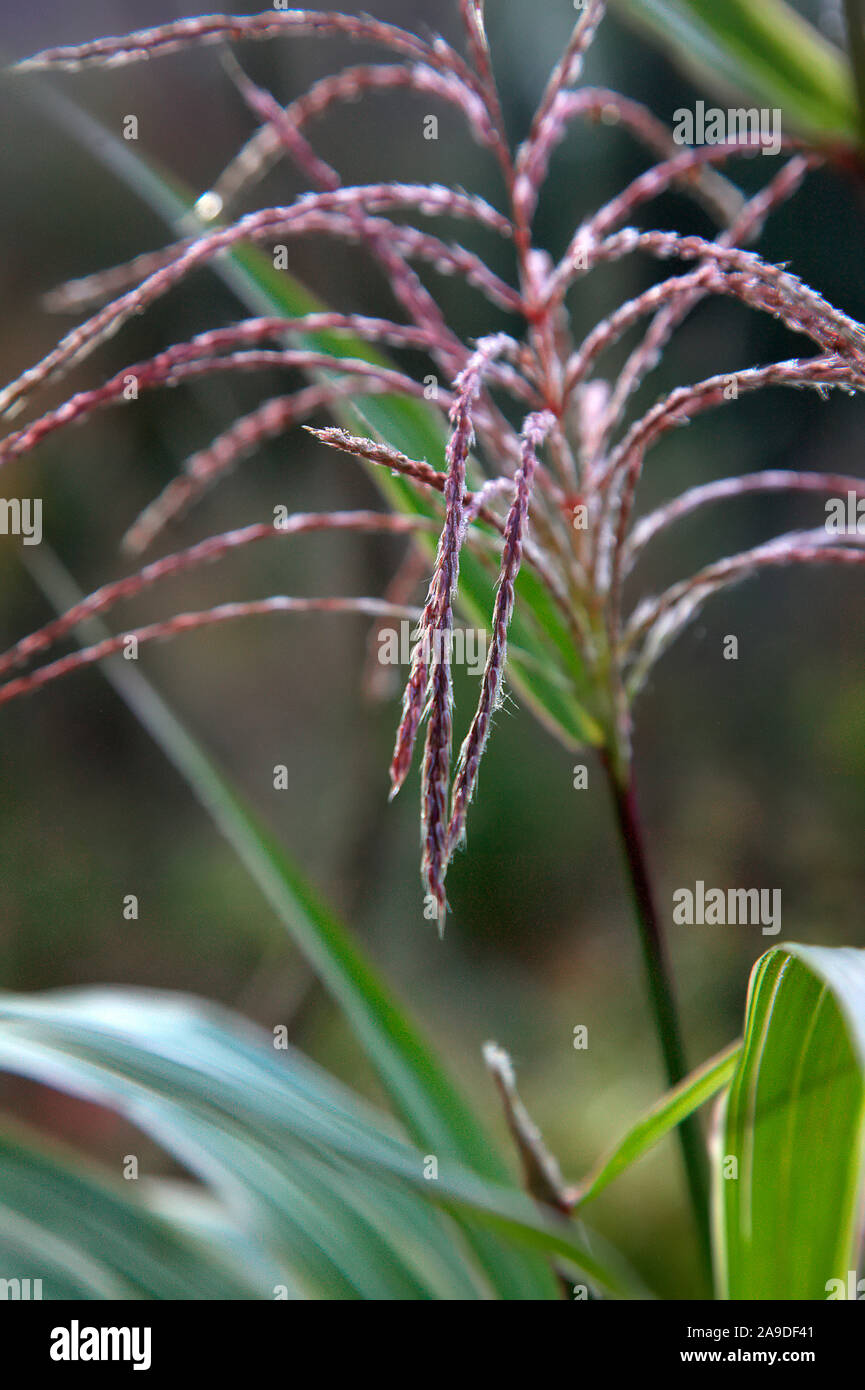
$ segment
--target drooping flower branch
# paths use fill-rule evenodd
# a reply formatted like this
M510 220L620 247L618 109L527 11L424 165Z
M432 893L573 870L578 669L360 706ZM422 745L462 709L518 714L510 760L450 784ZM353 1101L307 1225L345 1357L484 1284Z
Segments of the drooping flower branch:
M354 597L307 598L294 596L276 595L263 599L224 603L202 611L186 612L113 636L46 665L29 674L9 680L0 687L0 705L34 691L59 678L122 652L131 642L137 646L239 619L276 613L354 613L369 617L385 616L394 619L413 619L417 617L417 608L393 604L376 598Z
M485 667L478 706L471 726L460 751L453 789L451 812L447 837L447 860L451 858L464 836L467 811L476 786L480 762L490 730L492 717L500 702L507 651L507 635L515 600L515 580L519 571L525 534L528 528L530 496L538 462L537 453L554 424L554 417L548 412L527 417L523 433L522 462L514 481L514 498L505 524L501 568L492 620L492 638Z

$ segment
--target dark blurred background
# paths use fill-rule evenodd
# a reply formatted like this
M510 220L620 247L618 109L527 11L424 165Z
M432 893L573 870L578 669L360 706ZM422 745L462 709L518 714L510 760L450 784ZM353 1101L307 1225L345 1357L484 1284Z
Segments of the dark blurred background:
M399 699L373 704L361 692L367 630L356 618L274 617L226 627L142 651L141 667L206 744L399 987L505 1142L479 1046L490 1036L512 1051L524 1097L570 1177L577 1177L663 1087L607 794L591 757L589 791L572 790L574 762L514 700L498 716L469 825L469 848L448 879L453 913L443 943L421 918L416 774L394 806L387 806L387 769ZM0 983L14 991L111 981L187 990L230 1004L268 1025L287 1021L295 1043L355 1085L376 1094L357 1047L250 881L177 775L94 668L3 710L0 743ZM857 573L814 569L774 573L715 600L659 666L636 714L639 781L659 901L665 916L676 886L781 887L784 939L864 945L865 596ZM2 85L1 378L6 381L47 350L67 325L39 307L46 289L161 245L169 236L155 215L42 110L24 79ZM153 394L56 437L5 476L4 495L43 496L45 536L86 591L126 571L117 541L134 516L192 453L278 384L259 377ZM126 68L54 77L48 85L73 97L118 134L125 114L139 117L139 148L203 192L255 126L212 47ZM640 502L646 508L698 481L775 465L861 473L865 420L861 401L774 390L703 417L652 454ZM381 593L401 553L392 541L346 536L258 546L118 610L116 627L233 598L278 593ZM495 200L502 195L493 165L445 110L436 144L421 138L428 98L381 95L315 125L314 143L353 182L386 177L464 184ZM173 529L159 552L271 515L277 502L296 510L377 505L377 493L356 466L291 434L249 460ZM865 318L862 191L839 173L820 172L771 223L760 246L857 318ZM667 1144L600 1201L595 1218L662 1290L687 1287L693 1263L675 1149ZM771 942L755 928L670 928L691 1058L700 1061L738 1033L750 965ZM537 222L538 241L559 254L577 221L645 167L645 157L622 132L579 124L557 154ZM647 555L642 584L651 589L780 530L822 521L822 499L764 498L725 504L679 526ZM639 403L673 385L797 352L797 342L773 321L714 301L693 315ZM574 19L570 3L489 2L488 24L512 135L518 139ZM69 385L92 384L125 365L241 312L215 276L201 272L98 351ZM75 6L15 7L3 0L3 49L11 56L172 19L188 11L173 0L79 0ZM603 27L586 75L647 102L665 121L702 95L654 47L611 17ZM294 270L335 307L390 313L393 304L378 272L337 243L292 245ZM325 71L381 52L308 39L239 47L247 71L286 101ZM79 1105L3 1081L0 1091L11 1107L114 1162L132 1142L115 1121ZM19 541L0 538L3 648L51 616L19 560ZM572 303L577 334L658 273L633 259L584 283ZM508 324L478 296L432 276L453 323L468 337ZM375 13L409 27L430 23L458 41L455 6L422 0L379 0ZM643 222L705 233L709 221L678 195L646 209ZM266 201L287 201L301 186L283 165L263 185ZM736 166L743 188L757 188L778 166L762 156ZM467 678L457 688L457 720L468 721L477 689ZM739 661L721 659L726 633L739 635ZM287 764L291 790L273 790L274 764ZM140 897L139 921L123 921L124 896ZM575 1025L589 1026L588 1051L573 1048ZM832 5L808 8L832 24Z

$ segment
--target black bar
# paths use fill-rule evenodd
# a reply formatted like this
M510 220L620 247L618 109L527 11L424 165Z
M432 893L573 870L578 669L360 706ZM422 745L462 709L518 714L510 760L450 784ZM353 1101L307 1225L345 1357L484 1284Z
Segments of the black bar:
M536 1362L538 1376L568 1368L576 1379L590 1364L609 1373L664 1372L674 1367L700 1375L705 1369L758 1366L766 1372L796 1368L817 1372L822 1378L859 1361L865 1324L859 1310L832 1302L720 1303L697 1302L643 1303L579 1302L515 1308L506 1314L490 1305L467 1305L396 1311L386 1305L283 1302L215 1303L81 1303L8 1301L0 1305L0 1334L5 1359L17 1372L39 1371L57 1383L129 1374L135 1382L167 1373L245 1374L252 1390L262 1377L277 1373L288 1382L346 1365L348 1373L388 1380L406 1376L428 1382L438 1363L450 1376L465 1367L467 1356L474 1367L491 1372L501 1363L506 1371L516 1348ZM554 1337L556 1363L549 1359ZM107 1359L88 1359L93 1351Z

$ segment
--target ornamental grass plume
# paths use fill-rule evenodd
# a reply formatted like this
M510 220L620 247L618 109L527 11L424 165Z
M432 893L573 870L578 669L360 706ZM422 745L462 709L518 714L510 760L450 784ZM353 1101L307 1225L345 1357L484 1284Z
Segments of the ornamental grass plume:
M132 373L141 392L222 373L299 369L312 378L306 387L268 399L199 451L126 533L126 553L139 555L210 488L268 439L365 396L424 398L420 380L368 349L419 350L451 387L430 404L441 414L448 441L436 457L412 459L383 440L333 426L312 430L319 442L404 481L417 505L404 514L359 512L293 516L282 527L262 524L211 538L107 585L0 657L1 704L114 651L122 636L21 674L17 669L70 633L75 623L176 574L267 537L311 530L376 530L406 534L415 567L417 548L432 525L439 536L424 607L367 597L297 598L280 596L157 620L135 633L141 643L253 613L310 609L416 619L415 642L390 771L393 796L406 780L422 725L426 725L421 764L422 879L441 930L445 918L447 868L463 839L484 749L514 661L508 633L529 581L557 622L569 655L551 652L552 686L569 686L609 775L634 889L667 1068L673 1082L683 1074L684 1061L664 951L642 852L631 770L632 706L655 662L712 595L769 567L802 563L863 564L861 535L831 536L825 527L795 531L710 563L658 595L640 594L633 575L645 549L683 517L735 496L774 491L865 494L865 482L854 477L774 469L691 487L646 516L636 516L639 487L650 452L674 428L750 392L770 387L857 392L865 386L865 329L790 272L746 248L824 155L786 138L780 170L748 200L721 169L767 144L763 137L685 149L650 111L613 91L578 86L585 55L604 14L603 0L587 0L520 146L508 141L484 27L483 0L460 0L467 56L436 35L422 37L366 16L275 10L252 16L206 16L39 54L17 65L19 74L118 66L209 43L332 35L386 51L389 62L346 67L285 104L252 82L232 56L226 67L261 126L198 201L196 234L52 293L50 307L90 314L0 393L0 411L13 428L0 443L0 464L30 453L48 436L124 400L123 383ZM20 426L14 421L95 348L196 270L244 244L281 245L309 234L359 246L384 270L404 321L325 311L244 319L167 348ZM314 150L309 126L326 111L378 92L418 92L459 112L476 144L499 166L503 207L455 188L399 181L352 185ZM708 296L723 296L777 319L802 341L802 355L679 386L634 419L630 404L686 316ZM647 152L650 167L602 207L587 212L557 264L534 240L533 219L554 151L576 121L602 118L627 131ZM490 576L492 637L477 706L455 761L450 643L461 607L460 562L467 553L480 555ZM663 266L661 278L574 341L568 295L592 270L638 255ZM451 275L511 317L512 328L466 344L450 326L420 271ZM640 227L646 205L673 188L695 199L719 227L714 238ZM282 159L294 163L310 190L282 206L263 207L232 220L231 209ZM508 243L514 276L503 279L473 250L424 229L427 217L465 223ZM635 329L638 340L610 381L598 371L603 357ZM326 331L352 345L340 357L309 346L312 336Z
M785 141L791 157L765 188L748 202L712 168L761 145L762 138L685 150L647 109L606 89L573 89L605 6L590 0L549 80L524 142L513 152L505 133L480 3L461 0L468 59L439 37L424 38L367 17L295 10L244 17L207 16L36 55L17 65L18 72L120 65L205 43L323 34L383 46L397 62L354 66L320 80L286 107L250 80L233 57L228 70L262 125L197 205L215 221L281 158L291 158L315 188L285 206L264 208L52 293L53 309L100 308L0 393L0 408L8 420L33 404L38 393L192 271L232 246L312 233L357 242L385 264L407 322L328 312L254 318L214 329L131 366L14 431L0 441L0 463L30 453L46 437L125 397L125 385L133 375L139 392L219 373L299 368L319 380L289 395L269 399L187 460L186 468L128 529L124 548L139 554L221 477L265 441L346 398L375 393L424 397L423 385L400 369L295 345L299 335L329 331L383 347L420 349L453 378L453 391L437 397L451 427L442 460L411 460L379 442L328 429L313 431L323 443L407 476L416 490L441 493L441 530L429 592L420 617L391 769L392 796L405 782L420 727L426 721L422 793L423 883L444 914L446 869L461 840L493 714L501 698L515 581L522 562L533 569L564 617L588 674L607 756L620 780L630 761L630 709L653 663L712 593L766 566L797 562L861 563L858 536L831 545L825 529L790 534L718 562L623 613L623 584L647 544L681 517L713 502L752 491L863 491L859 479L776 469L693 488L633 525L635 497L648 452L668 430L733 397L771 385L860 390L865 362L865 330L788 272L742 249L820 157ZM419 91L458 108L477 142L498 160L508 199L505 213L457 188L385 182L351 187L316 153L304 128L330 108L376 91ZM816 347L813 354L678 387L625 429L628 403L686 314L706 295L725 295L773 315ZM661 160L580 225L557 266L533 242L532 221L554 149L576 119L602 115L619 123ZM333 513L227 532L110 584L0 657L0 673L8 673L68 633L77 621L178 572L270 535L320 528L423 532L422 517ZM459 598L459 560L463 546L488 546L493 529L501 532L501 566L492 619L493 637L477 710L461 749L451 792L452 694L448 640ZM579 346L570 342L567 290L595 267L637 253L697 266L660 281L598 324ZM523 320L521 336L499 333L466 346L451 329L411 263L418 261L459 277ZM478 255L389 215L463 218L493 230L512 242L518 285L505 284ZM724 224L716 240L623 226L642 206L673 186L690 192ZM8 681L0 690L1 703L103 655L101 646ZM600 356L645 319L649 325L612 384L593 374ZM138 635L148 641L204 624L206 613L151 624ZM492 392L530 408L522 428L514 428ZM373 600L338 599L328 607L384 612ZM488 501L473 504L466 480L471 464ZM249 611L239 603L213 611L211 622ZM273 607L302 607L299 600L274 598Z

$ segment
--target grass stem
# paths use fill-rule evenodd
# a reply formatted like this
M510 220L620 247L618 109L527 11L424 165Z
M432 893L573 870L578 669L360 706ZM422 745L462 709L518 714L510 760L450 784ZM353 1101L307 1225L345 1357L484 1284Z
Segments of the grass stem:
M626 861L646 972L651 1005L669 1085L674 1088L688 1073L688 1068L668 951L655 904L649 873L632 769L618 773L609 757L603 759L613 799L617 824ZM708 1171L706 1152L698 1116L694 1114L684 1120L677 1128L704 1268L711 1271Z

